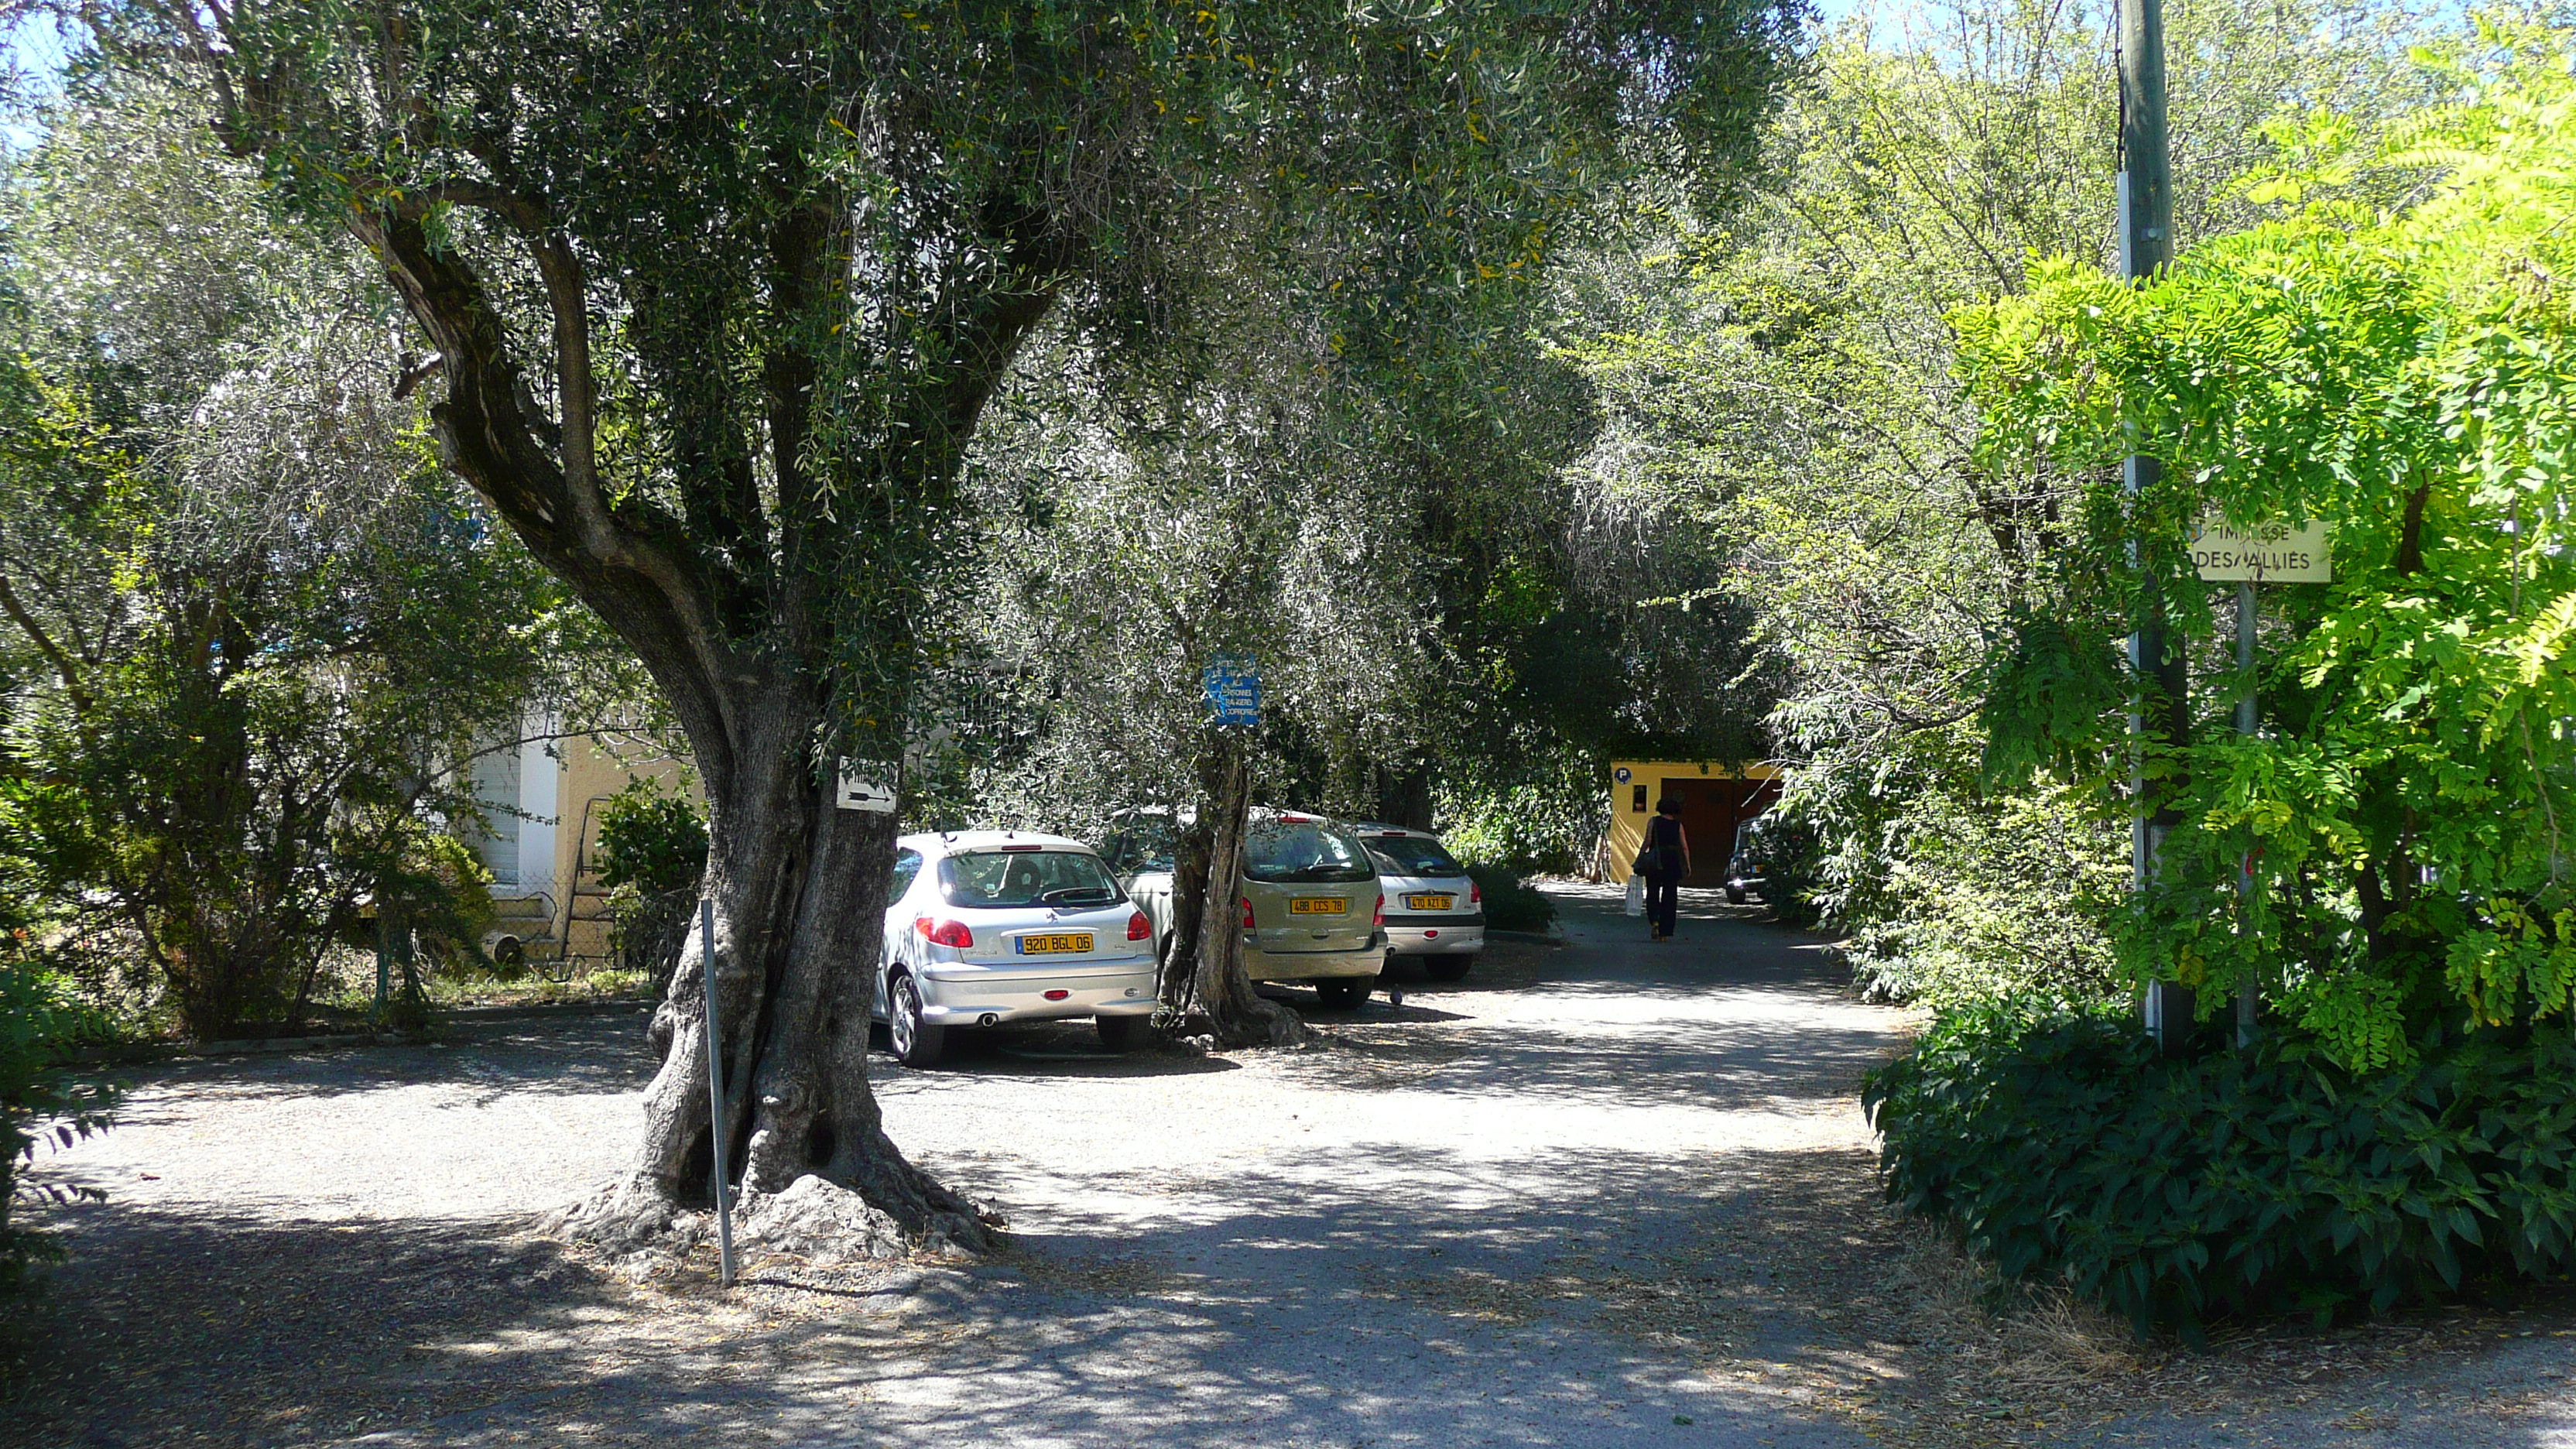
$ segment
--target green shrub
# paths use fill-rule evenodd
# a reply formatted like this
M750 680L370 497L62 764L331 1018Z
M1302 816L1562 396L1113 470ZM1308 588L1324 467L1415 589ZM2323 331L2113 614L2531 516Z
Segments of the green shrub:
M2008 1280L2061 1282L2129 1317L2142 1333L2161 1323L2193 1333L2212 1316L2306 1310L2324 1320L2348 1305L2378 1309L2454 1291L2479 1278L2550 1279L2576 1263L2576 1047L2562 1030L2518 1039L2494 1032L2429 1033L2409 1067L2359 1078L2334 1065L2310 1038L2274 1035L2249 1056L2218 1050L2190 1060L2162 1059L2123 1009L2065 1012L2006 1002L1941 1016L1913 1054L1871 1073L1863 1101L1882 1133L1886 1191L1910 1211L1949 1223Z
M2081 1005L2125 996L2105 920L2130 903L2127 825L2078 809L2065 790L2043 789L1972 799L1937 789L1924 791L1893 812L1870 867L1877 878L1845 899L1841 924L1850 934L1842 949L1865 1000L1916 1002L1937 1010L2019 995Z
M1503 865L1471 865L1468 872L1480 887L1488 929L1538 932L1547 930L1557 915L1555 903L1543 893L1522 883L1519 871Z
M709 840L702 817L684 796L665 795L651 779L636 779L601 806L597 871L602 884L612 889L631 884L645 897L697 887L705 867Z
M72 1190L34 1187L22 1172L41 1146L63 1147L106 1126L115 1101L113 1088L62 1069L63 1054L88 1036L104 1034L104 1025L91 1013L74 1005L51 974L26 963L0 963L0 1297L21 1288L28 1263L58 1256L42 1234L12 1224L11 1210L20 1195L38 1193L59 1199L73 1195Z

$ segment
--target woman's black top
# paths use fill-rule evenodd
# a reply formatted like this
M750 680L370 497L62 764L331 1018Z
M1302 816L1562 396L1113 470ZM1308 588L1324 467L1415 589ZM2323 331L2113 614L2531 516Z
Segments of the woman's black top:
M1659 814L1649 822L1648 844L1661 854L1655 867L1665 872L1679 873L1684 867L1684 857L1681 824L1677 817Z

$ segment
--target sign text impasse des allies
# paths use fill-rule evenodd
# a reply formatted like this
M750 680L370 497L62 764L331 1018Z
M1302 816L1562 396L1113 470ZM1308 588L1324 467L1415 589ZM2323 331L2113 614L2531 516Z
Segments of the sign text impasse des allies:
M2199 578L2207 582L2331 583L2330 527L2314 520L2302 525L2273 524L2243 529L2231 525L2215 510L2194 527L2190 541L2191 556Z

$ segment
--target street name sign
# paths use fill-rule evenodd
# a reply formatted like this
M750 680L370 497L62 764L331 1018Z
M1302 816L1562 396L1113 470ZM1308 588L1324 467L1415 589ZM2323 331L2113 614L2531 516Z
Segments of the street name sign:
M2214 510L2192 529L2190 554L2200 579L2210 582L2331 583L2330 525L2314 521L2295 527L2278 523L2247 530L2231 526Z

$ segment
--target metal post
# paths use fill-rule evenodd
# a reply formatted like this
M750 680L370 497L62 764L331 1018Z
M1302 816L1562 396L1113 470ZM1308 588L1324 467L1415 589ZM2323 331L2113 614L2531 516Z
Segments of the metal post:
M712 1163L712 1189L718 1217L721 1285L729 1288L736 1275L730 1223L730 1197L726 1157L727 1119L725 1109L716 979L717 957L712 898L701 898L699 917L702 951L702 976L705 984L707 1053L710 1076Z
M390 959L393 949L394 913L391 907L380 898L378 902L378 930L373 1015L379 1027L383 1024L388 1012L390 993Z
M2119 11L2120 137L2121 168L2117 180L2118 225L2122 274L2133 281L2151 277L2172 259L2172 221L2161 0L2122 0ZM2162 842L2178 817L2158 805L2144 774L2145 745L2153 734L2178 747L2187 740L2189 718L2187 666L2179 651L2169 649L2161 602L2144 605L2130 641L2131 666L2142 682L2152 680L2132 714L2133 888L2143 897L2157 882ZM2146 1028L2170 1051L2182 1046L2195 1012L2192 992L2174 982L2150 982L2143 1005ZM2158 482L2160 465L2153 457L2133 456L2124 461L2123 487L2133 501L2141 498ZM2133 540L2132 564L2144 563ZM2150 720L2150 705L2161 710L2161 719Z
M2258 620L2256 587L2252 581L2239 581L2236 596L2236 662L2241 686L2235 713L2236 733L2243 739L2251 739L2257 731L2256 633ZM2259 1007L2259 991L2256 979L2250 974L2239 983L2235 1007L2236 1045L2241 1051L2252 1048ZM2251 850L2240 861L2237 886L2248 930L2254 886Z

